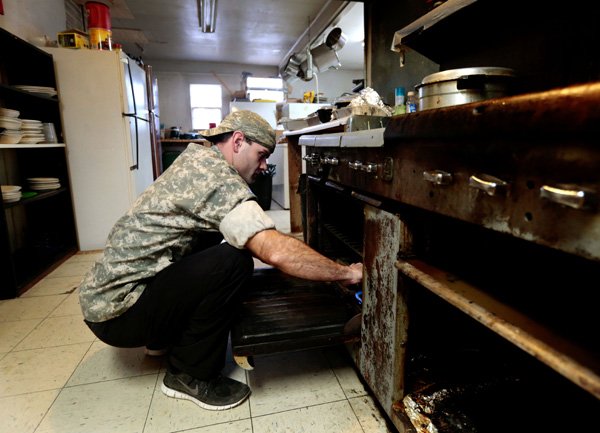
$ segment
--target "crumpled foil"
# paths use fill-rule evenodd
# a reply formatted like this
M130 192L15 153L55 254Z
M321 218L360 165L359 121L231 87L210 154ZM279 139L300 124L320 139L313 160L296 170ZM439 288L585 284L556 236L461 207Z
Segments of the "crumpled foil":
M379 113L379 115L383 115L390 116L393 114L393 109L384 104L379 95L376 91L369 87L364 87L356 97L352 99L348 105L351 107L369 107L373 111L377 111L381 110L382 113ZM373 110L374 107L378 110Z

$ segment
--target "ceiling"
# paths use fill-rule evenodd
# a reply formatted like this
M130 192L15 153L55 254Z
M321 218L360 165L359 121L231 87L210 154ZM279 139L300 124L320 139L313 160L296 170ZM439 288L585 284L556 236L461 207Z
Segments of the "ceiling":
M308 42L322 42L327 33L334 27L340 26L349 40L338 53L343 69L364 69L363 38L363 3L334 0L217 0L216 32L212 33L202 33L199 25L197 0L166 1L162 0L104 0L110 3L113 42L121 43L128 54L147 60L213 62L258 65L284 66L291 54L306 48Z

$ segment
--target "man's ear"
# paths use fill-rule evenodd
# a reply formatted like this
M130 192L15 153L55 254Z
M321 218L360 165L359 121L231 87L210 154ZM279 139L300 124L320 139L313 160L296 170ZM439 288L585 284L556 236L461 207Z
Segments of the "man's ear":
M244 139L244 138L243 134L237 131L232 135L233 147L233 152L238 153L243 143Z

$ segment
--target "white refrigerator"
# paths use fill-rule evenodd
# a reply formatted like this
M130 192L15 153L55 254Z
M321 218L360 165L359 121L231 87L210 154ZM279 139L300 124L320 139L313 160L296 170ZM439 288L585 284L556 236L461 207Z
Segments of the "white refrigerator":
M150 122L151 116L148 100L146 70L120 51L80 50L61 48L46 48L54 56L59 101L62 115L64 139L66 146L79 245L81 251L102 249L112 226L130 207L134 201L154 180L152 135Z

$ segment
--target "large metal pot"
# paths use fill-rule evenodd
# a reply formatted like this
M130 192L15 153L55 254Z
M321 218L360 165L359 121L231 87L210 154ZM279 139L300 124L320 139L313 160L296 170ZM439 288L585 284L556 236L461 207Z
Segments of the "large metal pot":
M457 105L493 98L508 96L513 86L515 77L514 70L501 67L472 67L442 71L426 76L416 88L418 90L419 104L418 111Z

